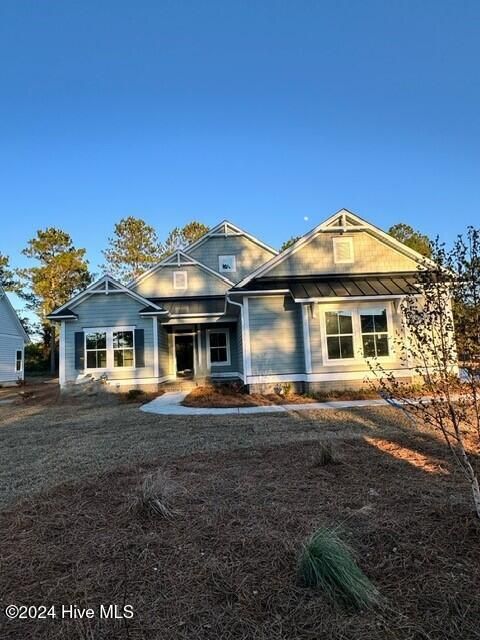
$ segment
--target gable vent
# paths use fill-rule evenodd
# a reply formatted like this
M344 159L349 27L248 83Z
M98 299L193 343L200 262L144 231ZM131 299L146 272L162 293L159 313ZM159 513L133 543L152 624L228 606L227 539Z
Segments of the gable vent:
M345 264L354 262L353 241L353 237L334 237L333 240L333 246L334 260L335 264Z

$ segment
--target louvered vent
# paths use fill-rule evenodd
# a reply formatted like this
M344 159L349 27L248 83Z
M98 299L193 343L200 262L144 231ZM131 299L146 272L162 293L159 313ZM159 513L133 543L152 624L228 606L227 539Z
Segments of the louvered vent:
M349 263L354 263L353 242L353 237L337 237L333 239L333 245L334 261L336 264Z

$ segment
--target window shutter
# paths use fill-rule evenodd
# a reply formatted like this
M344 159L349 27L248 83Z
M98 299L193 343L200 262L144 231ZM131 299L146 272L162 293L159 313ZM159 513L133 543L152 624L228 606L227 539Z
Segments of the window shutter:
M84 332L75 332L75 370L83 370L85 367L84 337Z
M136 368L141 367L145 367L144 348L144 329L135 329L135 364Z

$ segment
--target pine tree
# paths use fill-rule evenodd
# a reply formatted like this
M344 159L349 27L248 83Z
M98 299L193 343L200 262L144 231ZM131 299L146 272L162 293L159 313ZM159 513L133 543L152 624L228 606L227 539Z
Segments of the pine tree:
M19 294L26 302L27 308L35 312L41 322L43 336L50 336L50 346L52 373L55 368L55 327L48 321L47 316L58 307L64 304L75 294L90 284L91 278L88 268L88 263L85 257L86 249L76 249L69 234L60 229L52 227L37 231L37 235L28 241L27 246L22 253L26 256L36 261L37 265L18 270L19 275L23 282L24 286Z
M114 227L114 236L108 239L109 247L102 252L107 262L102 267L114 277L125 284L137 277L156 263L162 255L162 248L154 228L141 219L130 216L120 220Z

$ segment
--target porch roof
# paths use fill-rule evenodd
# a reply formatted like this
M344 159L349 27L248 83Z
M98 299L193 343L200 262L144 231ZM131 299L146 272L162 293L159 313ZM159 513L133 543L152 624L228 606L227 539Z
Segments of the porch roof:
M153 302L167 311L170 317L180 317L217 316L221 316L225 311L225 296L208 296L210 297L192 298L158 298L152 299Z
M377 296L382 297L396 296L395 297L418 293L416 286L417 278L413 273L401 274L383 274L351 275L273 278L267 278L250 282L246 288L236 290L246 293L250 290L262 291L287 290L291 292L293 298L297 301L328 298L356 298Z

